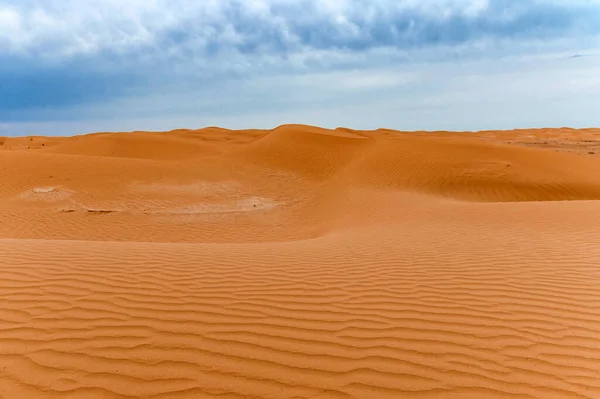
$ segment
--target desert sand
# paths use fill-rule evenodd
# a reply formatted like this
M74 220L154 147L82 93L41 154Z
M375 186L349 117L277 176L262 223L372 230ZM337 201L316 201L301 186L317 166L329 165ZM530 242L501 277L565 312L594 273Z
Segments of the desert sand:
M546 129L468 133L332 130L288 124L275 129L234 131L216 128L162 132L101 133L71 137L0 137L0 398L600 398L600 129Z

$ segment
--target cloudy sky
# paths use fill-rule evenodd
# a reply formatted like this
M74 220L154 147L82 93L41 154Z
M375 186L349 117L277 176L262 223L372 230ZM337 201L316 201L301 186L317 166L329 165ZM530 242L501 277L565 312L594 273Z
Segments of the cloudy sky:
M577 127L600 126L600 0L124 0L0 0L0 135L41 134L74 134L94 131L155 130L216 125L233 128L250 127L270 128L285 123L303 123L331 127L471 130L524 127L567 126Z

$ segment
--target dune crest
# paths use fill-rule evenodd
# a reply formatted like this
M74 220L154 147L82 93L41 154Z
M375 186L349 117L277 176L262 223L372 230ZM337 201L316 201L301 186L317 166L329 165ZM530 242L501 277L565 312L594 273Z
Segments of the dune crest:
M369 131L284 124L274 130L180 129L169 132L100 133L73 137L0 138L0 398L214 398L599 398L600 394L600 171L599 129L554 129L472 132L400 132L384 129Z

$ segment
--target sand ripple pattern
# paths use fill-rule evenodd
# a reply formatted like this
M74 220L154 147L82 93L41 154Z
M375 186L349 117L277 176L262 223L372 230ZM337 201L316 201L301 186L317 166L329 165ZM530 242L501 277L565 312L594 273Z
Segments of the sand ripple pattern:
M0 399L231 398L447 398L600 399L600 158L595 152L600 130L558 130L468 133L331 130L288 124L269 131L233 131L216 128L162 132L105 133L66 138L0 138L0 256Z
M208 397L305 398L600 398L600 249L594 230L547 233L538 240L526 240L527 231L517 230L502 234L470 226L444 231L426 226L420 229L380 228L292 243L242 245L113 243L54 241L0 240L0 396L7 398L197 398ZM491 240L499 249L490 252Z

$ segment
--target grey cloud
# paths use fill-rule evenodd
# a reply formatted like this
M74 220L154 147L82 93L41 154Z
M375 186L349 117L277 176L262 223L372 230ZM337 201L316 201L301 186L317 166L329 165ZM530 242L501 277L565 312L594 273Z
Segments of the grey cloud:
M591 55L600 43L600 0L317 0L205 0L201 1L173 0L0 0L0 120L12 127L21 122L105 120L128 121L152 118L161 114L166 121L178 117L191 122L221 118L264 116L262 121L278 121L269 114L292 116L291 109L298 109L300 122L327 124L329 119L316 105L335 114L363 115L353 96L372 94L371 105L383 97L390 116L395 114L390 107L433 109L453 101L445 79L455 79L473 90L469 93L453 88L454 98L482 99L476 85L470 84L461 68L439 80L429 68L448 73L447 64L466 65L477 60L493 60L484 72L499 82L506 70L494 71L493 64L506 65L507 57L549 54L548 58L573 63L598 60ZM577 90L584 90L592 75L586 75ZM572 54L586 54L586 58L563 59ZM419 111L429 124L429 113ZM389 119L380 111L382 122ZM555 76L569 76L566 71Z
M0 5L0 50L21 57L60 59L108 54L116 58L125 55L142 59L148 56L175 59L183 53L186 57L209 57L219 53L238 53L244 55L271 54L284 56L307 48L321 50L343 49L358 51L380 47L406 49L445 45L450 46L483 39L552 39L572 35L595 36L600 32L600 3L594 1L478 0L436 0L421 2L411 0L391 1L344 0L340 1L304 0L291 1L263 0L256 2L232 0L194 2L160 0L140 1L95 0L86 2L32 1Z

